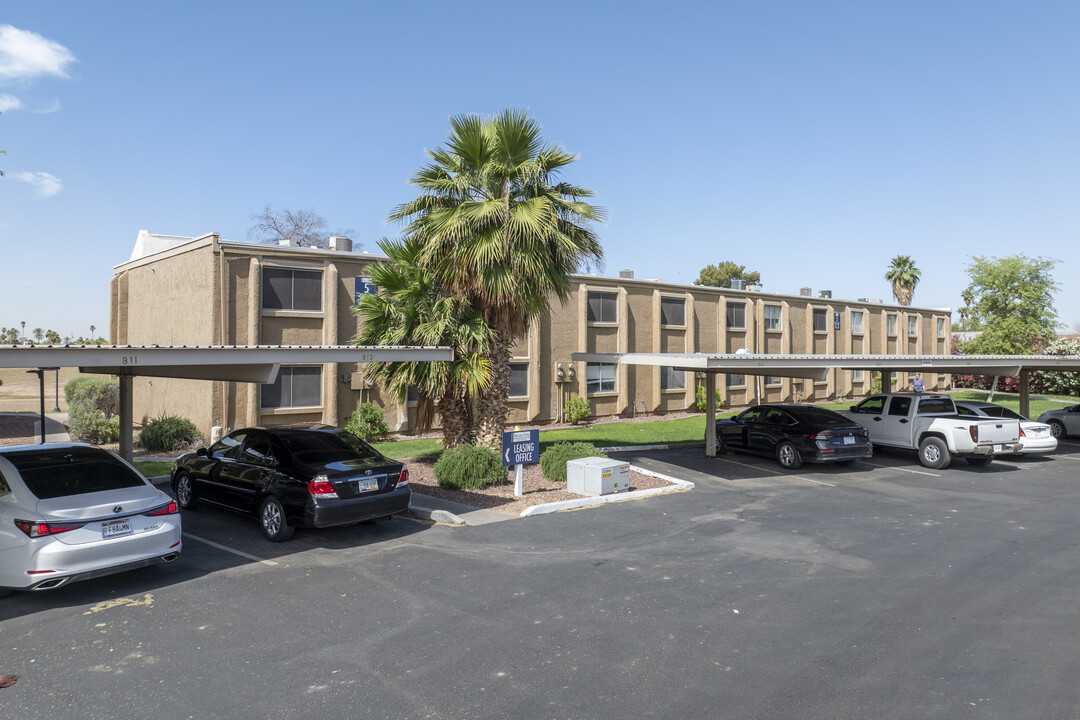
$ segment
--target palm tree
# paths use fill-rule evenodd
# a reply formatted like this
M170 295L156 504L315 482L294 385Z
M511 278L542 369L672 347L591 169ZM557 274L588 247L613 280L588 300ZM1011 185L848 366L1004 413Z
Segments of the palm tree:
M568 298L571 274L602 258L602 249L589 224L604 220L604 210L581 200L595 195L592 191L557 180L559 172L578 158L556 145L544 145L540 125L523 111L506 110L493 118L465 115L451 118L451 129L445 146L427 153L431 161L409 180L421 190L419 197L394 209L389 220L407 222L406 235L423 243L417 264L429 271L448 292L459 296L481 313L494 335L487 354L492 379L477 405L477 444L498 448L506 419L509 389L511 345L525 334L531 320L549 312L550 297Z
M914 261L908 256L901 255L892 259L889 270L884 277L892 283L892 292L894 297L900 305L909 306L912 300L914 290L920 279L921 271L914 265Z
M377 244L390 260L368 267L370 276L379 289L379 295L363 295L354 311L362 320L362 329L353 341L362 345L437 345L454 347L454 360L447 362L381 362L368 364L365 374L369 381L389 388L401 404L406 402L409 387L416 387L419 396L417 425L425 431L433 424L436 402L441 416L445 448L449 449L469 440L472 428L469 419L468 398L481 390L489 380L486 352L491 334L480 313L466 304L462 298L448 295L430 274L416 264L423 245L417 238L395 241L383 238Z
M38 343L41 343L44 337L44 329L40 328L35 328L32 332L33 336Z
M89 344L94 344L95 342L94 336L95 330L96 329L94 325L90 325L90 337Z

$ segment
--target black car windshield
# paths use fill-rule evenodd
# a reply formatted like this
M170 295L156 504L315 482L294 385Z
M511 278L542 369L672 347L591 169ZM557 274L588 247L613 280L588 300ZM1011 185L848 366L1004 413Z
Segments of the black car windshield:
M788 410L802 421L815 428L822 428L846 426L850 426L854 423L847 418L829 410L815 407L801 407Z
M278 438L296 462L304 464L322 464L354 459L366 459L380 457L379 453L365 442L346 432L297 431L278 433Z
M144 479L110 453L93 448L66 448L59 450L54 449L5 454L6 458L16 467L28 489L38 498L43 500L96 492L108 491L145 485Z

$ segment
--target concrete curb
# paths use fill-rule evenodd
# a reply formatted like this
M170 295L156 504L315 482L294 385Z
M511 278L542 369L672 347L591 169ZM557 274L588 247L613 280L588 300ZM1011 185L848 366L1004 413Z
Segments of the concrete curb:
M619 452L642 451L682 449L688 449L705 448L705 442L699 443L689 443L667 444L621 446L597 448L597 452Z
M422 520L426 520L439 523L460 526L467 525L466 521L459 516L446 510L425 508L421 506L411 506L405 513L406 516Z
M654 495L691 490L697 486L692 482L686 481L631 465L631 469L642 474L666 480L674 485L667 487L653 488L625 493L619 493L537 505L525 509L520 515L524 517L581 508L615 502L637 499Z

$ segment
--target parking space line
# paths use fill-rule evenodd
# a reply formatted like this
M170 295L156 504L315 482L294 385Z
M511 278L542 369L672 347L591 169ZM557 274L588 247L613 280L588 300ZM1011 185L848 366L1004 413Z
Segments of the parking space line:
M279 565L276 561L263 559L206 539L186 532L182 532L183 537L198 541L216 548L266 565L273 566Z
M789 475L766 470L760 467L739 462L723 458L717 458L729 463L756 470L761 470L770 474L770 476L796 479L832 487L836 487L836 484L814 480L796 475Z
M873 463L863 460L858 461L859 462L878 468L898 470L911 473L925 475L935 477L941 477L941 475L933 473L897 466L890 466Z

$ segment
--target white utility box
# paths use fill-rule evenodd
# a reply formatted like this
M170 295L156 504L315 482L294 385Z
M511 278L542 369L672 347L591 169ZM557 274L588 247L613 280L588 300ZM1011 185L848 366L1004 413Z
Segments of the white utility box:
M605 458L595 457L567 461L567 490L574 493L593 496L629 491L629 464Z

